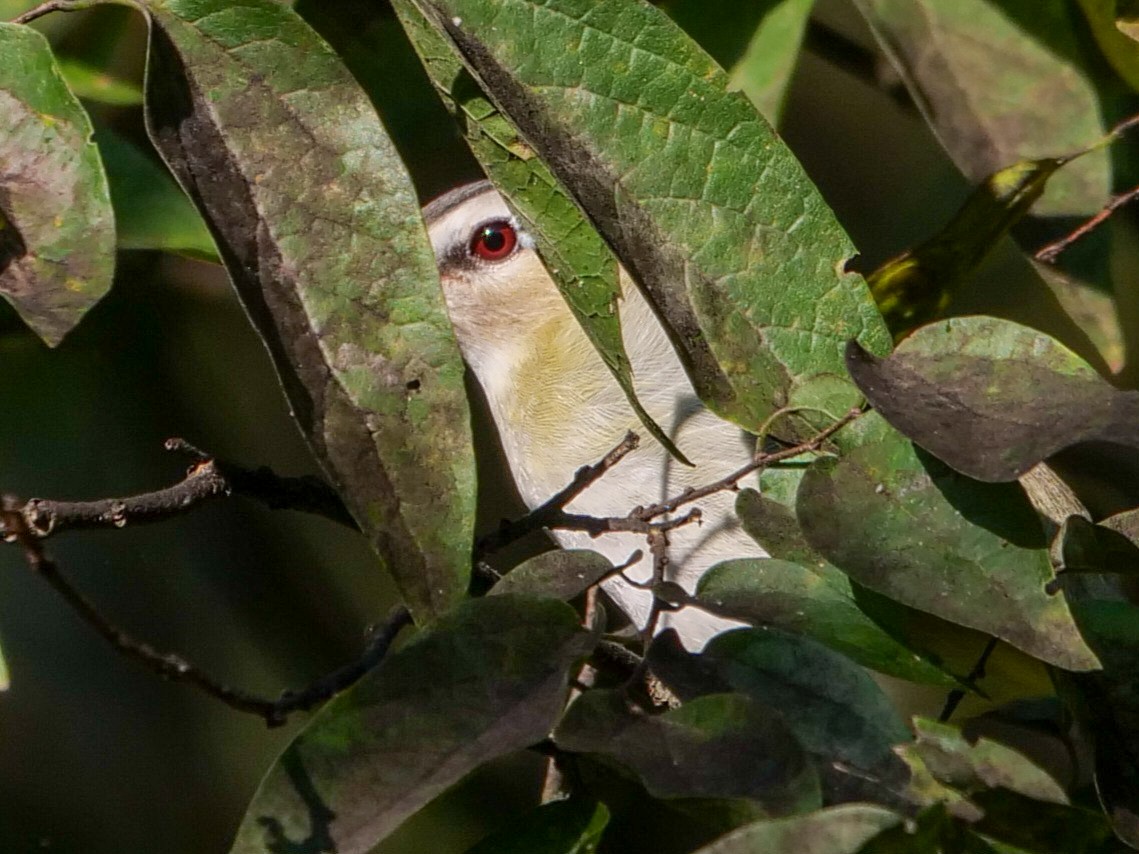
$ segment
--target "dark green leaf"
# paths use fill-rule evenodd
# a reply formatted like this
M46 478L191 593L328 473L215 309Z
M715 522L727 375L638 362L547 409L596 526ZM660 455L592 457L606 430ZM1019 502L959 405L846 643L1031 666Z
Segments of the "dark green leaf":
M609 0L586 6L575 0L414 0L439 31L445 34L501 112L507 115L591 219L662 318L701 398L719 414L754 430L777 408L818 393L811 385L825 379L841 413L859 398L844 378L840 353L846 339L858 338L874 351L888 350L888 335L861 278L842 271L854 248L794 157L741 94L728 92L729 78L661 12L646 3Z
M1095 524L1080 516L1073 516L1066 520L1059 534L1061 566L1065 573L1072 572L1139 577L1139 547L1123 533L1101 524Z
M446 316L435 267L410 181L366 96L327 45L291 10L270 0L173 0L148 7L153 25L146 86L148 128L154 143L206 218L245 306L272 354L296 418L327 473L393 575L418 622L449 609L467 590L474 502L474 470L461 360Z
M653 715L629 708L621 691L592 690L576 699L554 732L555 741L563 750L606 756L636 774L653 797L746 799L756 802L771 815L781 815L810 809L819 806L819 780L799 743L778 714L741 694L718 694L701 697L663 714Z
M569 799L546 804L517 820L512 825L484 840L469 850L466 854L594 854L609 820L609 811L604 804L577 799Z
M1103 663L1103 672L1082 674L1060 674L1059 686L1081 727L1091 738L1095 759L1095 778L1098 795L1118 835L1134 848L1139 846L1139 689L1139 608L1127 601L1081 599L1074 602L1073 609L1082 631Z
M1112 119L1105 120L1103 98L1108 92L1079 35L1078 11L1065 0L856 0L858 6L955 164L975 184L1012 163L1081 150L1104 135ZM1099 209L1111 192L1109 157L1104 150L1086 156L1056 176L1035 210L1042 215L1086 215Z
M809 567L775 558L767 559L739 559L718 564L703 576L697 590L698 606L717 614L761 626L772 626L812 637L865 666L905 679L950 687L957 683L954 679L888 634L860 609L847 576L827 562Z
M639 402L636 395L632 367L623 342L618 305L624 287L634 286L627 279L620 281L618 261L549 170L520 137L512 122L497 110L465 70L445 39L437 33L408 0L394 0L393 4L431 79L461 124L465 140L496 187L521 218L536 244L536 249L571 310L619 384L644 427L676 457L688 462Z
M797 512L803 532L811 545L860 584L912 607L1001 638L1033 656L1065 669L1086 670L1098 667L1098 661L1079 634L1063 596L1049 596L1044 589L1053 576L1041 524L1018 484L986 484L966 478L919 450L884 423L876 412L859 419L865 443L837 458L820 459L807 471L798 494Z
M466 602L419 634L354 687L333 700L293 742L262 783L242 823L232 850L236 854L298 850L334 850L342 854L366 853L408 817L479 764L542 740L563 706L570 667L590 650L595 638L581 629L572 608L557 602L505 595Z
M669 634L660 636L649 652L649 669L684 701L709 693L734 691L784 711L784 719L804 747L817 761L827 803L866 799L882 790L881 798L902 789L907 775L905 766L892 751L895 745L909 740L911 734L884 693L861 666L809 639L772 630L741 629L716 636L699 655L686 653Z
M1127 850L1113 836L1111 827L1101 812L1057 803L1044 803L1007 789L981 792L973 798L985 815L973 826L976 832L994 844L1011 847L1013 851L1031 852L1035 854L1120 854ZM1010 850L1004 847L997 850Z
M132 143L108 128L101 128L95 136L107 172L116 219L118 248L123 249L148 249L168 251L206 260L219 261L213 240L200 215L187 196L172 178L169 173Z
M878 807L860 804L832 807L804 815L757 822L735 830L710 845L700 849L696 854L854 854L876 835L903 822L903 816Z
M0 144L0 291L28 324L50 347L58 344L109 288L114 270L115 225L106 178L86 112L66 86L44 36L26 26L0 23L0 124L4 128Z
M1085 361L1052 338L1028 328L996 318L967 316L924 327L902 342L893 355L881 360L853 343L846 356L851 375L875 407L894 427L960 472L984 481L1011 481L1054 453L1079 442L1098 440L1139 448L1139 392L1117 390L1100 377Z
M895 622L904 622L908 609L853 585L849 577L816 553L806 540L791 509L755 490L745 489L738 494L735 509L745 530L776 559L777 563L749 566L749 561L727 562L706 573L697 592L705 595L702 606L756 625L770 625L809 635L867 667L911 681L953 687L958 682L918 650L908 648L875 621L879 613L894 612ZM871 595L875 600L874 617L866 612L865 602Z
M957 291L1043 193L1048 181L1070 158L1048 158L1019 162L989 175L970 196L951 221L935 236L881 266L867 277L867 283L892 332L899 335L942 315Z
M613 564L604 556L590 550L553 550L528 559L505 575L490 591L491 595L500 595L506 593L516 593L565 600L571 599L597 583L614 570Z

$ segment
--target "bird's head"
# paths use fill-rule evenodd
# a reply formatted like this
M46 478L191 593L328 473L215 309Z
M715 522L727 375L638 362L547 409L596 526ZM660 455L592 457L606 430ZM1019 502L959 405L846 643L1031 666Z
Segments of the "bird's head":
M493 187L485 181L461 187L431 202L424 211L447 305L464 356L475 366L488 361L500 361L505 350L523 344L552 320L567 317L566 306L533 248L533 242Z

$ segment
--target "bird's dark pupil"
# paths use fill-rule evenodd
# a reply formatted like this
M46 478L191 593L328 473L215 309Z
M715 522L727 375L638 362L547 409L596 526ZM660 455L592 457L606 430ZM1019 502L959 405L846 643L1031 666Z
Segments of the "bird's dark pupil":
M497 252L504 248L507 239L501 229L490 227L483 228L482 237L485 248L491 252Z

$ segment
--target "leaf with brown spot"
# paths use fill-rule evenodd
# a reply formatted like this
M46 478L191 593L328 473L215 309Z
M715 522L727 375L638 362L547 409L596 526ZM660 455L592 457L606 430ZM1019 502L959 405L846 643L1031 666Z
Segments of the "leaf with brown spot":
M965 317L925 326L901 343L892 355L880 360L852 342L847 357L850 374L876 410L899 431L958 471L983 481L1011 481L1062 449L1084 442L1097 440L1139 449L1139 392L1116 390L1078 356L1047 335L1008 321L986 317Z
M45 37L24 25L0 23L0 124L4 129L0 137L0 291L30 327L50 346L56 346L110 287L115 264L115 227L107 181L87 113L66 86Z
M898 602L1001 638L1041 660L1069 670L1095 670L1100 664L1081 636L1064 597L1045 592L1053 576L1041 523L1018 484L985 484L960 475L935 458L921 452L872 412L859 420L867 441L838 458L825 458L814 463L804 476L797 498L797 517L810 545L856 581Z
M450 608L467 590L474 514L474 467L461 360L446 316L434 262L410 180L367 97L331 49L291 9L270 0L169 0L143 5L152 26L146 88L146 118L152 140L205 217L243 303L271 353L298 423L323 467L396 581L417 622L427 621Z

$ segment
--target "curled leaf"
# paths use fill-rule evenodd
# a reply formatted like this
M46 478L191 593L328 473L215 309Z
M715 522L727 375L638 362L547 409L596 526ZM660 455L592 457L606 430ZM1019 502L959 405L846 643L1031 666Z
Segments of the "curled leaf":
M59 343L111 286L115 259L115 226L109 191L89 117L64 82L45 37L24 25L0 23L0 124L5 129L0 137L0 293L14 306L22 318L50 347Z
M1028 328L996 318L967 316L924 327L902 342L891 356L879 359L852 342L846 357L851 376L879 413L898 430L960 472L983 481L1011 481L1062 449L1094 439L1139 449L1139 392L1117 390L1105 381L1085 361L1052 338Z
M444 307L435 265L410 180L368 99L333 51L289 7L267 0L170 0L143 4L152 25L146 87L146 119L152 140L206 218L240 297L270 352L302 432L376 551L393 574L416 621L426 621L450 608L467 591L474 511L474 466L462 365Z

